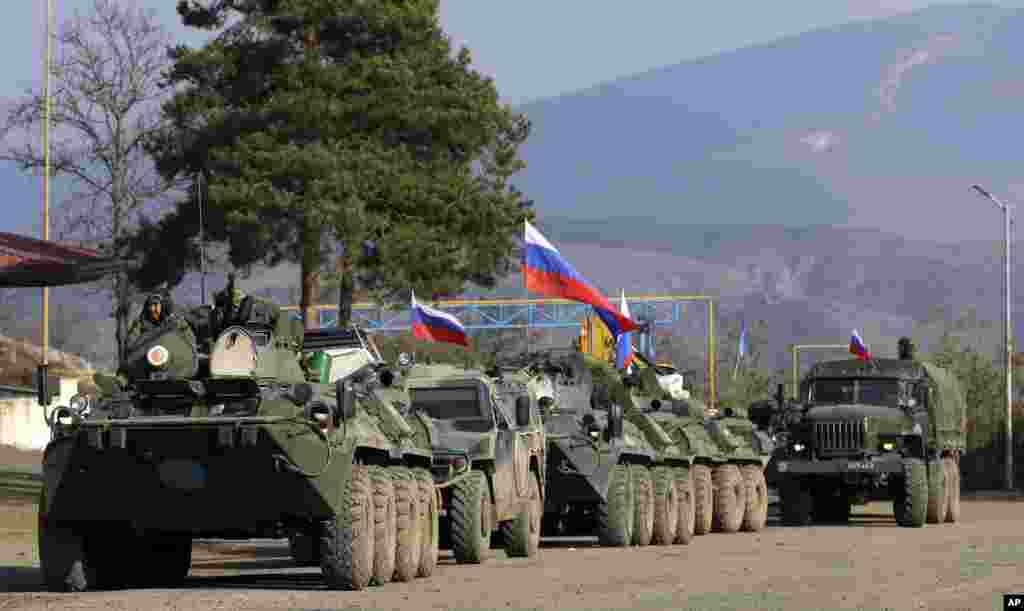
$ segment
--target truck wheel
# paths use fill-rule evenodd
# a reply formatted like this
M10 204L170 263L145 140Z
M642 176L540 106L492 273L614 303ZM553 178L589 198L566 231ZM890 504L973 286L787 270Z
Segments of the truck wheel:
M650 471L645 465L631 465L630 469L635 495L634 523L632 543L638 546L649 546L653 536L654 520L654 486Z
M845 524L849 522L851 511L851 503L849 497L841 491L837 494L832 494L831 491L826 490L824 491L819 491L819 495L813 499L813 504L812 515L815 521L824 523L841 524Z
M675 541L677 534L679 519L678 491L675 479L675 470L669 467L658 467L653 470L654 496L654 525L652 541L659 545L670 545Z
M488 558L492 531L492 513L486 476L482 471L474 470L453 486L451 513L451 531L453 552L457 562L479 564Z
M694 531L696 535L703 535L711 532L713 521L713 490L711 470L708 465L699 464L693 466L691 470L693 480L695 524Z
M394 467L390 469L395 493L395 520L396 524L395 547L395 562L394 579L402 583L414 579L419 568L422 545L420 539L421 532L419 496L419 485L410 469L403 467Z
M621 547L630 545L633 535L633 531L635 504L634 499L634 489L631 483L630 473L628 465L615 465L611 471L607 501L600 503L597 508L598 536L601 545Z
M920 527L924 525L927 516L928 494L928 481L926 465L921 459L911 458L905 458L903 462L903 478L904 492L902 500L902 510L897 516L899 525L905 527Z
M784 480L779 488L782 519L783 523L790 526L805 526L811 524L814 505L814 498L810 490L803 487L799 478Z
M506 545L506 552L509 557L534 557L539 549L540 533L540 523L543 512L543 507L538 476L532 475L531 495L525 507L513 521L502 528Z
M943 457L943 463L946 475L946 489L948 497L948 506L945 521L949 523L955 523L959 521L961 512L960 499L960 487L961 483L959 466L955 458L951 456Z
M927 466L928 488L928 498L926 522L930 524L939 524L945 520L948 508L948 501L947 484L944 464L941 459L934 459L929 461Z
M321 541L321 569L328 587L356 590L364 589L369 583L374 570L374 516L373 485L368 467L364 465L353 465L341 505L335 515L324 523Z
M687 544L693 539L695 532L695 501L694 484L689 467L682 467L674 469L678 503L678 521L676 535L674 543L679 544Z
M745 484L739 469L736 465L732 464L718 465L713 473L713 486L714 490L713 503L713 530L728 533L735 533L741 528L746 503Z
M420 545L418 577L430 577L437 565L440 543L439 502L432 475L426 469L417 468L412 471L418 485L418 528Z
M299 532L291 534L288 539L290 555L297 565L301 567L306 567L319 566L320 562L319 544L320 540L319 536L312 532Z
M763 470L760 465L750 465L742 466L741 471L746 488L746 503L741 530L752 532L760 531L766 525L768 508L767 487Z

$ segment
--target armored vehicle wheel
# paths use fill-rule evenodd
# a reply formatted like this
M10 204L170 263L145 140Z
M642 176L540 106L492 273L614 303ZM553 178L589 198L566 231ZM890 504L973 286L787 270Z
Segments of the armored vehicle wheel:
M102 587L101 574L105 572L109 575L111 569L104 570L104 562L95 546L88 546L86 537L80 532L49 522L40 510L38 518L38 545L43 582L49 591L60 592L81 592L91 588ZM40 493L39 507L42 511L46 506L45 490Z
M961 512L960 501L960 487L961 483L959 466L955 458L951 456L943 457L943 463L946 474L946 489L948 497L948 506L945 521L951 523L959 522Z
M689 467L682 467L674 469L678 503L678 518L676 534L674 544L687 544L694 538L695 524L695 501L694 484Z
M742 466L741 471L746 488L746 503L741 530L752 532L760 531L766 525L768 507L767 486L761 465L750 464Z
M629 465L617 465L612 470L608 490L607 501L599 504L597 508L598 536L600 544L606 546L627 546L632 542L635 506L634 489L631 482Z
M928 498L926 522L930 524L944 523L948 509L947 481L944 464L941 459L934 459L929 461L927 466L928 486Z
M543 504L538 476L533 475L531 479L531 496L526 506L513 522L503 525L502 530L505 538L507 553L509 557L530 557L535 556L539 548L541 519L543 512Z
M802 486L799 477L783 481L779 489L782 518L783 523L790 526L805 526L811 524L814 505L814 497L809 489Z
M630 465L630 471L635 493L634 522L632 537L632 544L639 546L648 546L653 538L654 520L654 486L650 470L644 465Z
M438 494L434 486L434 481L429 471L422 468L417 468L412 471L418 484L419 500L418 504L419 512L419 539L421 546L419 557L419 568L417 572L417 577L430 577L438 562L440 533L439 516L440 516Z
M420 566L422 547L420 539L422 530L419 485L411 470L403 467L393 467L391 471L395 495L396 532L394 580L402 582L410 581L415 578Z
M653 470L654 492L654 528L652 541L658 545L668 545L673 544L677 536L679 521L679 492L676 482L676 475L675 470L669 467L658 467Z
M718 465L713 473L713 530L728 533L736 532L741 528L746 502L746 488L738 466L733 464Z
M492 512L486 476L483 472L474 470L453 486L451 513L451 532L453 553L458 563L481 563L488 558L492 529Z
M920 527L924 525L927 516L928 490L927 471L924 461L914 458L905 458L903 462L903 482L904 491L902 497L902 509L897 515L897 520L900 526L909 527Z
M299 567L304 567L320 566L320 537L314 532L299 532L291 535L288 540L290 555Z
M324 524L321 542L321 569L329 587L360 590L368 585L373 574L374 564L374 518L373 487L369 467L362 465L353 465L350 478L344 493L344 498L338 513Z
M397 518L396 514L394 482L390 471L384 467L376 466L371 466L370 471L373 487L374 523L374 561L373 580L379 585L390 582L393 578L395 572L396 554Z
M698 464L691 468L693 482L694 496L695 527L694 531L696 535L703 535L711 532L713 520L714 491L713 490L711 469L708 465Z

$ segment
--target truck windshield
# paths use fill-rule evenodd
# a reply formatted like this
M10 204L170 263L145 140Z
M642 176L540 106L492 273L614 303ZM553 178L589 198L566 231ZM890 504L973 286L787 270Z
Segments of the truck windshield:
M414 408L421 409L427 412L431 418L441 420L487 419L491 417L490 411L481 410L479 389L475 387L436 387L434 388L417 388L411 389L411 400Z
M825 404L858 403L894 407L899 405L900 388L898 380L888 380L870 379L866 380L835 379L831 380L818 380L813 383L811 400L816 404Z

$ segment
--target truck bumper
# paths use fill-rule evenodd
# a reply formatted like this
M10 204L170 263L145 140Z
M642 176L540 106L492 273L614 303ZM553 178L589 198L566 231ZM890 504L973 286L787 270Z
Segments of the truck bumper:
M860 459L847 459L841 458L818 460L780 458L774 459L774 469L780 478L784 478L789 475L825 475L903 473L903 458L898 455L885 455Z

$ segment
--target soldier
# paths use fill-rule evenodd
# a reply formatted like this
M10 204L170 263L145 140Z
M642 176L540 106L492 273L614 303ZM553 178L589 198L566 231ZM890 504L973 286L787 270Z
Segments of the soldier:
M164 308L165 301L169 307L169 296L165 297L161 292L155 292L148 295L138 318L131 323L126 335L126 346L130 348L137 340L148 332L163 325L170 316L171 308Z

